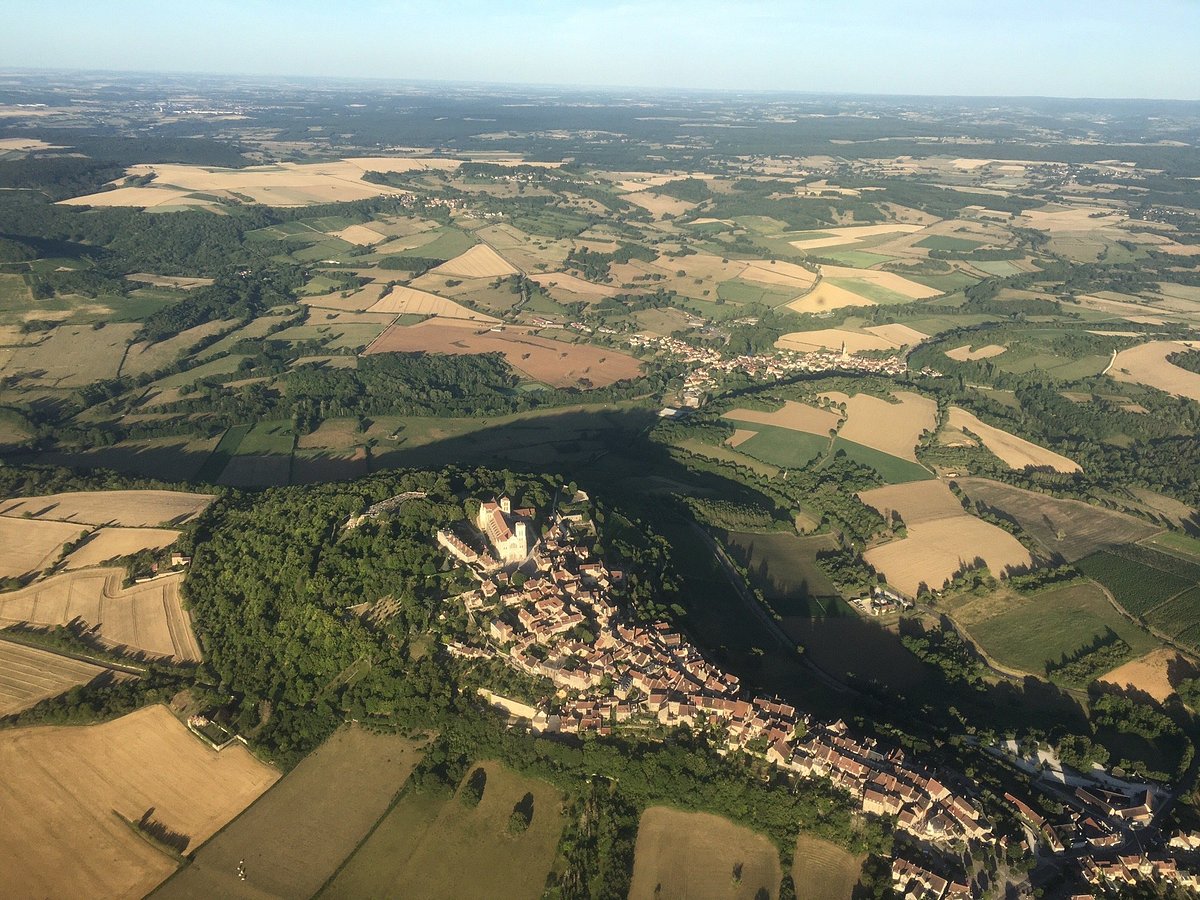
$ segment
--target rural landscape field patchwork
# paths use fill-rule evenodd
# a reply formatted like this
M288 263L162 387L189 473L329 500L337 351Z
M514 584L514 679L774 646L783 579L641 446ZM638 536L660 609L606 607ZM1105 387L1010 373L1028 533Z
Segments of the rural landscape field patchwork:
M1200 890L1200 116L1195 102L628 93L565 88L358 84L8 72L0 82L0 756L4 770L0 881L12 896L601 898L1184 897Z

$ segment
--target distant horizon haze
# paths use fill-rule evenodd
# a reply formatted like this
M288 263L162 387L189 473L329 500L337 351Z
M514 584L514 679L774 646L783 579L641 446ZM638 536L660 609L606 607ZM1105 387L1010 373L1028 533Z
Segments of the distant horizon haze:
M143 0L122 3L45 0L37 4L0 0L0 13L8 26L0 44L3 68L262 78L317 78L595 89L993 98L1200 100L1200 2L1153 0L1133 5L1105 0L1018 0L990 5L924 0L903 6L881 0L844 0L838 3L771 0L659 0L655 2L516 0L507 3L350 0L337 5L301 0L285 4L254 0L215 0L168 6Z

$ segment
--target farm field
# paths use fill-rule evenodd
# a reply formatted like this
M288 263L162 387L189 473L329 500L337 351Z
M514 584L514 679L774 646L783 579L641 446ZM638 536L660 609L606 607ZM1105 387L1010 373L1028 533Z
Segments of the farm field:
M798 468L803 467L827 452L830 444L828 437L769 425L755 425L753 431L734 444L738 451L780 468Z
M842 417L836 412L793 401L787 400L781 408L771 412L742 408L734 408L722 416L736 422L770 426L827 437L831 431L836 430Z
M832 455L843 453L851 460L874 470L886 484L895 484L934 479L935 475L920 464L844 439L839 436L832 441Z
M231 824L197 850L191 865L181 870L154 893L155 898L274 897L312 897L363 840L387 810L421 756L419 746L400 736L375 734L353 725L341 728ZM238 861L245 859L246 881L236 878Z
M15 896L144 896L176 868L173 860L139 836L120 818L137 823L146 813L193 849L241 812L278 778L278 772L256 760L243 746L235 745L218 754L202 743L162 705L145 708L108 723L91 726L41 726L0 732L0 765L7 774L5 791L0 796L0 817L22 825L0 832L0 859L5 859L5 890Z
M864 858L856 856L830 842L803 833L798 837L793 859L792 874L798 897L804 897L808 900L850 900L860 877Z
M181 604L179 589L184 574L165 576L127 588L121 588L124 570L110 568L84 570L57 575L19 590L0 594L0 627L17 623L48 627L67 624L78 618L85 622L101 642L109 647L187 662L199 662L201 657L188 614Z
M368 312L406 315L411 314L437 316L442 318L476 320L482 323L495 323L499 320L437 295L403 286L394 286L389 293L370 307Z
M983 422L973 414L957 407L950 407L948 421L950 427L966 431L977 436L991 452L1013 469L1046 468L1063 473L1080 472L1082 467L1072 460L1001 429Z
M128 346L140 326L136 324L111 324L97 330L90 325L61 325L53 329L47 338L36 344L24 345L6 351L7 360L0 359L0 372L7 376L21 374L40 385L59 388L78 388L99 380L116 377Z
M89 528L67 523L12 518L5 516L0 518L0 577L19 578L38 572L57 560L64 544L77 539Z
M28 516L39 519L95 525L108 524L130 528L150 528L158 526L177 526L193 520L216 499L216 494L178 491L74 491L66 493L44 494L40 497L17 497L0 501L0 516Z
M1144 692L1161 703L1166 703L1175 692L1179 681L1184 678L1195 678L1197 673L1195 665L1172 648L1160 648L1128 662L1101 676L1098 680L1122 689L1130 689Z
M888 582L910 596L917 596L923 589L938 590L958 572L983 562L994 575L1001 576L1011 570L1031 567L1034 561L1023 545L1007 532L964 512L958 500L946 485L939 481L922 481L879 488L859 493L860 499L888 518L893 510L900 515L907 527L907 537L868 549L864 554L866 561L887 578Z
M1119 381L1141 384L1178 396L1200 401L1200 375L1169 363L1167 357L1188 348L1200 348L1200 342L1174 341L1152 341L1119 352L1107 374Z
M42 700L59 695L77 685L87 684L108 670L104 668L44 650L0 639L0 716L7 716L33 706Z
M665 807L651 807L642 814L638 829L630 900L663 900L692 897L753 899L765 891L769 897L776 897L782 876L777 849L767 838L721 817L704 813L688 813ZM735 867L739 867L740 878L734 878Z
M837 545L832 535L801 536L785 532L758 533L744 532L724 532L720 539L737 562L749 570L751 581L761 590L774 611L783 616L824 616L841 614L846 608L837 589L815 562L819 551L836 549Z
M561 794L550 784L523 777L495 762L484 762L468 767L468 780L479 767L487 774L481 799L474 808L441 792L406 792L321 895L328 898L378 896L480 898L541 898L564 824ZM532 815L527 831L510 835L508 825L515 808L531 805Z
M973 361L995 357L1007 351L1006 347L994 344L987 344L974 349L970 343L945 351L945 355L949 358L956 361Z
M957 484L969 499L997 510L1004 516L1015 520L1022 529L1046 548L1049 553L1060 556L1067 562L1074 562L1104 547L1118 544L1135 543L1159 532L1160 528L1139 518L1079 501L1056 498L986 479L973 477L956 479Z
M806 251L830 247L858 244L864 239L884 235L906 234L922 230L923 226L907 224L885 224L881 225L852 226L826 229L820 232L809 232L799 239L788 242L797 249Z
M857 394L850 396L840 392L829 392L822 394L822 398L845 407L847 417L838 435L843 440L858 444L916 463L915 448L922 434L936 427L937 405L935 401L912 392L901 391L893 393L894 402L867 394Z
M71 570L94 566L114 558L133 554L142 550L163 548L175 542L182 532L167 529L104 527L87 536L85 542L65 558L65 570Z
M484 244L477 244L454 258L432 270L435 274L466 278L485 278L502 277L517 274L518 270L489 246Z
M1029 596L1015 595L1009 598L994 596L952 614L987 653L1003 665L1041 676L1045 675L1047 663L1058 663L1071 657L1111 632L1127 643L1135 656L1157 649L1161 643L1146 631L1136 626L1114 609L1100 588L1088 582L1050 589Z
M640 362L621 351L584 344L569 344L508 329L497 332L445 325L433 320L414 326L393 326L385 331L366 349L365 354L401 351L420 351L456 354L502 353L510 364L536 381L560 387L572 386L585 381L597 387L604 387L618 381L635 377L642 371Z
M1118 603L1133 615L1143 618L1158 606L1194 587L1200 580L1200 566L1152 549L1133 545L1125 545L1094 553L1078 561L1075 567L1106 587Z

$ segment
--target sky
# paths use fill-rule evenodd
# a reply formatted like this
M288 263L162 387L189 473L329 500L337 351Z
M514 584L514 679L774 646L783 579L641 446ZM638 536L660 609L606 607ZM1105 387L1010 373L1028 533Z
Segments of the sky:
M1200 0L690 0L432 0L0 0L0 68L53 68L604 86L851 93L1200 99Z

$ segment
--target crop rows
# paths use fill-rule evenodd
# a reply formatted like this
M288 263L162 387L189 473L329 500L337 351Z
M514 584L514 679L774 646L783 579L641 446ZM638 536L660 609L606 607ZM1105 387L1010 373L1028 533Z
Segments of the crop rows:
M1105 551L1090 554L1075 565L1084 574L1105 586L1120 605L1139 618L1158 605L1193 586L1196 582L1128 558Z

